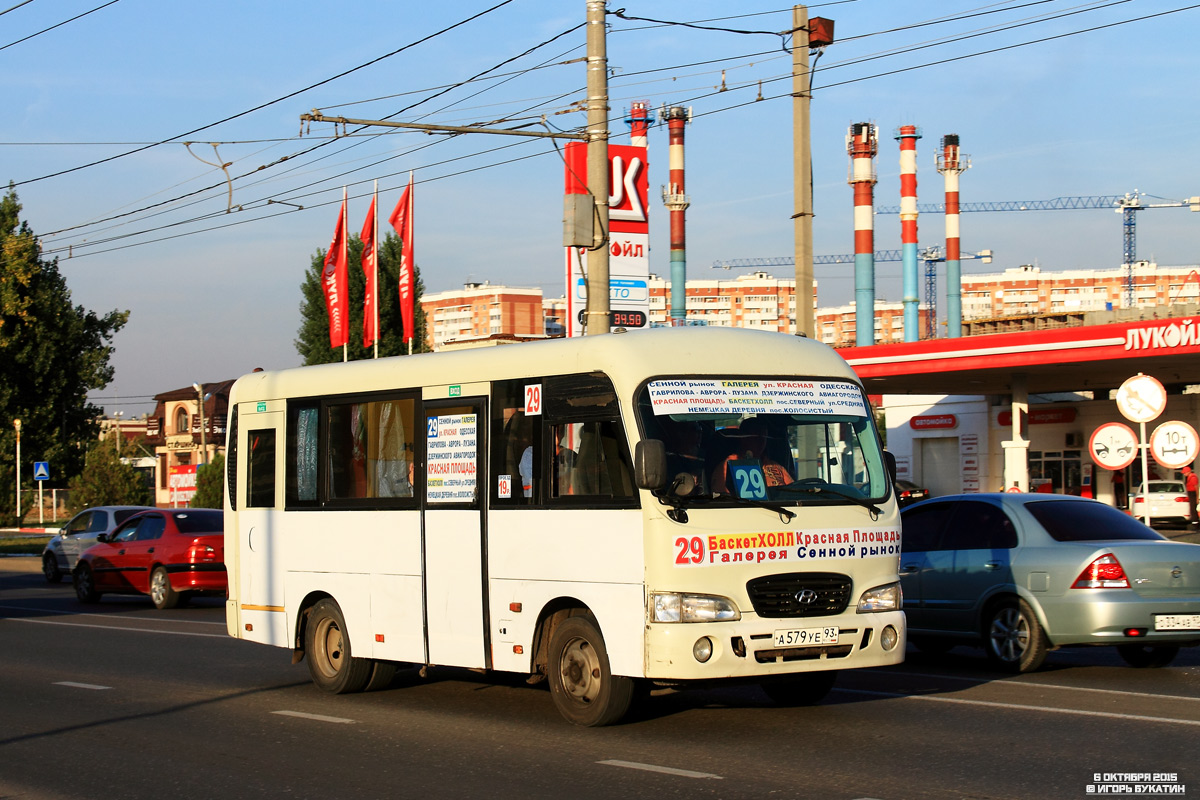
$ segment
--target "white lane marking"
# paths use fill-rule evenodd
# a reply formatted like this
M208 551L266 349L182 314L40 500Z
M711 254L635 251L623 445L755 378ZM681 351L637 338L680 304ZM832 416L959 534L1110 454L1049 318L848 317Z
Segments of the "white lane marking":
M60 682L55 682L54 685L93 690L107 690L113 687L99 685L66 681L62 681Z
M878 691L847 689L834 689L836 691L873 696L960 704L1014 710L1022 710L1047 713L1097 717L1133 721L1141 721L1196 726L1200 726L1200 720L1193 720L1081 710L1077 709L1068 709L957 698L952 698L928 695L913 695Z
M1024 687L1054 689L1085 692L1174 700L1200 701L1200 697L1179 695L1138 692L1063 685L1019 680L1008 678L989 680L985 680L964 676L945 675L918 673L907 673L888 672L883 670L866 669L862 672L873 672L879 674L903 675L936 680L941 679L956 680L981 685L1002 683Z
M640 763L620 760L605 760L596 762L603 765L614 766L690 778L723 780L722 776L713 774Z
M40 613L69 616L113 618L108 614L66 611L52 609L23 606L0 605L0 609L6 609L22 611L32 611ZM224 627L225 622L214 622L199 620L190 620L174 618L168 618L160 616L152 617L132 616L124 615L121 619L149 622L170 622L174 624L184 624L217 626Z
M108 625L94 625L24 618L10 617L0 619L4 621L9 621L62 626L90 628L94 629L183 636L228 639L232 638L225 634L216 634L174 631L155 630Z
M351 719L334 717L295 711L282 710L270 712L273 714L319 721L342 724L354 724L355 720Z

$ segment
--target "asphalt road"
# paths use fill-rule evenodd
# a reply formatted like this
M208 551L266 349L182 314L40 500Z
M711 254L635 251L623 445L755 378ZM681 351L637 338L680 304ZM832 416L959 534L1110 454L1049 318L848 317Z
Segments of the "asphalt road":
M45 585L34 558L0 560L0 799L59 800L82 798L461 798L492 797L818 798L1084 798L1096 783L1135 788L1124 773L1167 773L1154 782L1192 794L1200 789L1200 649L1185 650L1168 669L1134 670L1107 649L1057 650L1037 674L1015 677L993 672L979 650L962 647L936 659L913 651L900 668L843 673L828 700L813 708L778 709L754 686L653 694L630 721L607 729L576 729L560 719L545 688L528 686L518 677L435 668L425 679L410 669L383 692L329 696L311 686L305 665L291 665L288 652L227 638L221 600L199 599L189 608L157 612L147 599L106 596L97 607L78 604L68 583Z

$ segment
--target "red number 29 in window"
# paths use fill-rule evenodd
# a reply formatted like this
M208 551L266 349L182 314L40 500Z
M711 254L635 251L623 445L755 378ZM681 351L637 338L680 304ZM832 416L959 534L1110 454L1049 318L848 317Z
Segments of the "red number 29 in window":
M538 415L542 414L542 384L532 384L524 386L525 404L524 413L527 415Z

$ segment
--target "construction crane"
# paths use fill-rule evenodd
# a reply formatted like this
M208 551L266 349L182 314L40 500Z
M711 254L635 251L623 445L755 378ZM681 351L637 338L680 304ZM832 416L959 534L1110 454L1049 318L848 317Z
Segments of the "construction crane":
M936 246L923 249L919 257L926 262L926 287L925 300L927 308L926 338L934 338L936 333L937 287L936 264L945 261L941 248ZM794 257L762 257L740 259L720 260L713 262L712 269L761 268L794 265ZM853 264L855 260L854 254L814 256L814 264ZM878 262L891 261L902 261L902 250L886 250L874 252L874 260ZM960 259L982 259L983 263L990 263L994 255L992 250L983 250L975 253L965 252L960 254Z
M1134 303L1134 265L1136 261L1136 212L1150 208L1164 208L1187 207L1192 211L1200 211L1200 196L1191 197L1185 200L1170 200L1160 203L1143 203L1141 198L1150 196L1137 190L1123 195L1063 197L1042 201L975 202L960 203L960 213L971 212L1068 210L1100 208L1110 208L1123 215L1123 262L1125 269L1125 307L1132 307ZM918 213L945 213L945 203L918 204ZM897 206L876 208L875 214L899 214L901 209Z
M794 266L794 258L790 256L784 257L771 257L718 260L713 262L712 269L756 268L784 266ZM855 254L813 256L813 265L841 264L846 263L853 264L855 260ZM875 262L886 261L902 261L901 250L886 250L873 253Z
M937 296L937 272L936 265L946 260L939 245L925 248L919 256L926 263L926 288L925 297L927 309L926 328L926 339L936 338ZM981 259L983 263L991 263L993 256L993 250L983 250L975 253L960 253L959 259ZM961 333L961 318L948 319L948 326L956 326L949 332L951 337L957 338ZM949 306L952 313L955 305L948 301ZM961 317L961 308L958 316Z

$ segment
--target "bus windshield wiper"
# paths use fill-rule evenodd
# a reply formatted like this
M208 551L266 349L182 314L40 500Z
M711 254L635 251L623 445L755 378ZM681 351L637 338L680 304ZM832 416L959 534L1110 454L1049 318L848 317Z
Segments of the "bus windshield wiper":
M807 481L803 481L778 488L777 491L784 492L793 492L811 494L831 494L850 501L867 509L871 512L873 521L882 514L882 510L874 503L867 499L855 496L834 488L832 485L813 479Z
M777 512L784 523L790 522L796 515L796 513L788 509L786 504L778 502L766 500L759 500L748 498L744 498L734 495L719 495L714 499L726 500L730 500L739 505L763 508L769 510ZM799 505L799 503L793 503L790 505Z

